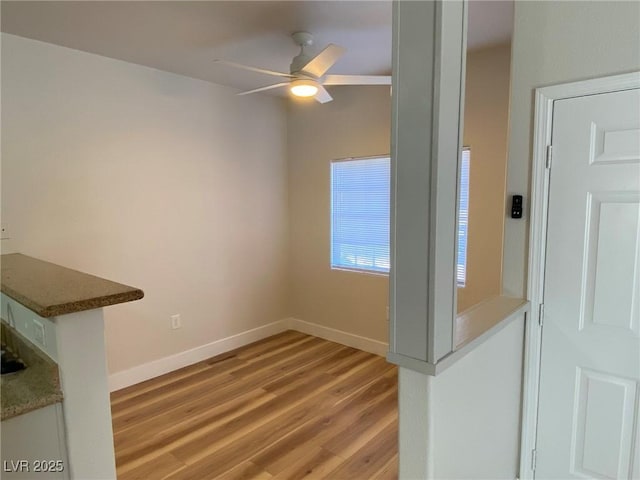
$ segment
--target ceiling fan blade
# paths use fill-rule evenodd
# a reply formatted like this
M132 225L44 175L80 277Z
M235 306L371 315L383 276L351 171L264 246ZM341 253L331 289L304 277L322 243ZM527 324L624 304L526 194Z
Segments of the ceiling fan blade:
M334 44L329 44L325 49L312 59L302 68L301 72L311 75L318 78L325 74L335 62L345 53L346 49Z
M320 103L323 104L332 101L333 99L329 93L323 86L319 85L318 91L315 96L315 100Z
M238 93L237 95L241 96L268 90L284 86L289 85L289 82L282 82L284 83L280 83L254 89L251 90Z
M269 70L250 66L230 61L219 59L214 59L213 62L223 64L234 67L259 73L276 76L288 78L292 78L294 76L286 73Z
M325 85L390 85L392 77L391 76L373 75L327 75L322 83Z

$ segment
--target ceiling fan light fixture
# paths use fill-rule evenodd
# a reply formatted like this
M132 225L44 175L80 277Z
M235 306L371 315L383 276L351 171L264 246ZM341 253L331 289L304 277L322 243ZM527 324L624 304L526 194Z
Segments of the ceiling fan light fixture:
M298 79L291 82L290 87L290 91L294 96L303 97L312 97L316 95L319 89L317 81L305 79Z

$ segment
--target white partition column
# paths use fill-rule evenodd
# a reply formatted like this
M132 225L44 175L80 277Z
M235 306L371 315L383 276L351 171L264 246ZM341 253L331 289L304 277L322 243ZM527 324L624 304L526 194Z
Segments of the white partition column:
M56 325L56 338L61 386L64 393L63 407L69 464L71 479L116 479L115 462L106 360L103 309L97 309L59 316L54 318Z
M395 1L393 27L394 32L392 146L392 236L391 243L392 269L390 277L390 351L387 358L393 363L434 375L436 363L454 350L455 283L454 279L458 158L460 153L460 119L462 104L462 83L464 72L465 2L461 0L445 1Z
M400 454L399 469L399 479L424 479L433 478L434 471L432 443L434 434L435 422L433 414L433 388L432 383L435 377L416 372L407 368L400 367L398 380L399 384L399 450Z
M387 359L399 366L399 477L405 479L515 478L518 468L524 324L529 304L523 299L497 295L456 317L455 249L457 234L457 190L463 109L466 44L466 0L410 1L399 0L394 3L393 35L392 198L392 218L390 294L390 349Z

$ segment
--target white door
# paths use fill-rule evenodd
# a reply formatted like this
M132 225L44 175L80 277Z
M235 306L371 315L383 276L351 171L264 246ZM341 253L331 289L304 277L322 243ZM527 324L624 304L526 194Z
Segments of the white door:
M560 100L554 103L552 140L553 156L550 173L548 224L545 275L540 387L535 478L539 480L583 478L606 479L640 479L640 419L639 414L640 386L640 90L632 90Z

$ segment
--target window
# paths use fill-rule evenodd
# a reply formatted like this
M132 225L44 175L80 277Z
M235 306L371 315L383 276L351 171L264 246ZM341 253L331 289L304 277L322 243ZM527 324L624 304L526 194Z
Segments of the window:
M389 243L390 221L390 158L386 157L331 162L331 267L335 268L385 273L389 272L390 264Z
M462 152L460 172L459 197L458 224L457 250L456 269L456 279L458 287L464 287L466 280L466 274L468 234L469 193L470 161L470 148L464 148Z
M388 273L390 268L389 239L390 221L389 217L390 205L390 161L388 157L338 161L331 162L331 268ZM469 197L470 159L470 148L464 148L462 152L460 173L456 272L456 279L458 287L464 287L466 282Z

